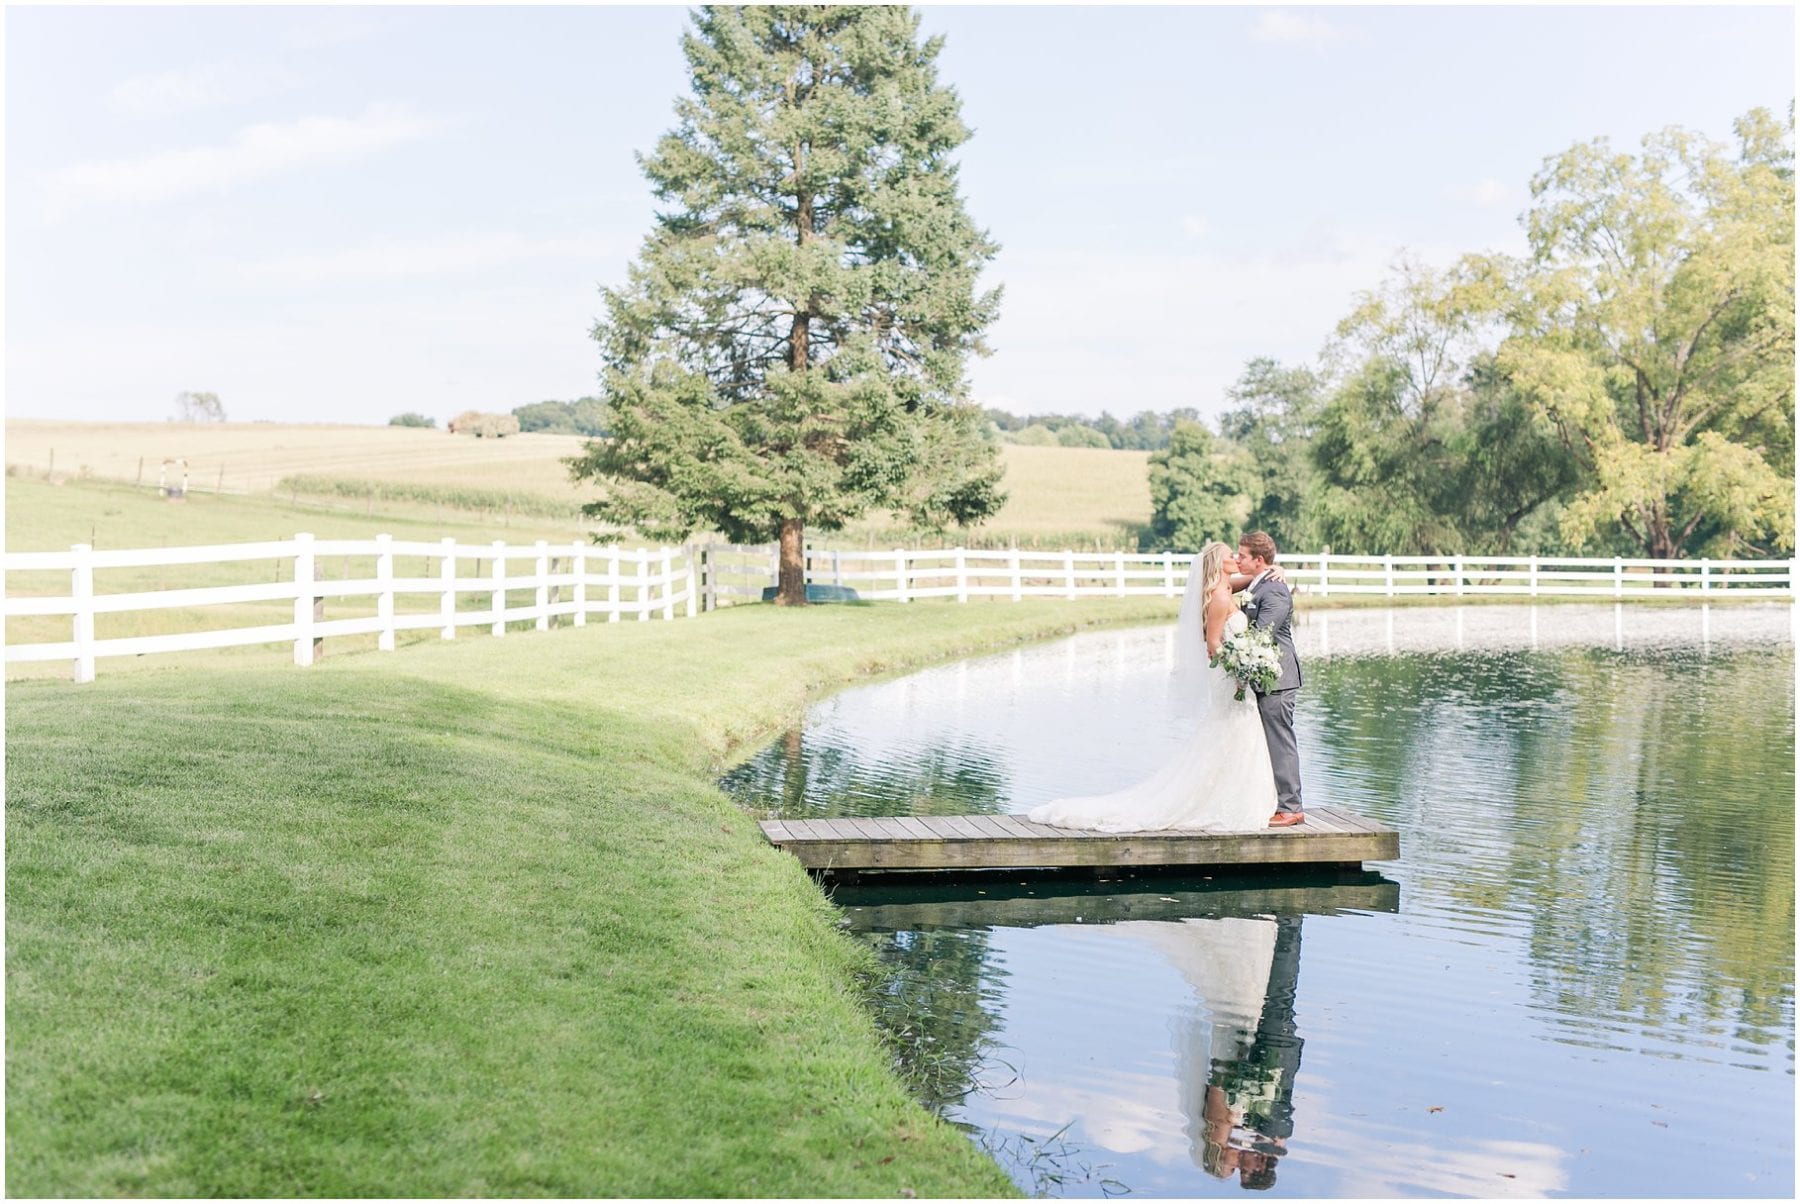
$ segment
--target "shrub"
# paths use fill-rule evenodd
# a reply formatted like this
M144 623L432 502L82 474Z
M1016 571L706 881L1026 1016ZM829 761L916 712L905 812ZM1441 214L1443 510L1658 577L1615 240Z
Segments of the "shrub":
M436 429L436 418L430 418L415 412L405 412L389 419L388 425L392 426Z

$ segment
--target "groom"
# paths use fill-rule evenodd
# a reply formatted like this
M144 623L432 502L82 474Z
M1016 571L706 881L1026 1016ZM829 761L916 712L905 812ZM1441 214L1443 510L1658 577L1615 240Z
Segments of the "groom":
M1280 653L1281 674L1273 690L1256 694L1277 791L1278 809L1270 820L1270 827L1283 827L1304 823L1298 755L1294 729L1295 696L1303 680L1291 633L1292 596L1283 580L1267 576L1278 555L1272 537L1258 530L1241 536L1238 551L1239 572L1253 574L1253 578L1244 588L1244 612L1252 625L1271 632Z

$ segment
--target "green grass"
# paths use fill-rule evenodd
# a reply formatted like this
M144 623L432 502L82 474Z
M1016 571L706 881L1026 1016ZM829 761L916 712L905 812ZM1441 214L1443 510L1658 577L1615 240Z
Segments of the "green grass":
M408 481L387 481L366 477L339 477L301 474L282 478L275 486L274 495L281 496L361 501L384 506L414 504L485 515L526 516L576 522L581 514L578 500L522 490L508 490Z
M1124 600L987 606L742 608L677 623L624 624L456 641L331 660L311 670L185 668L103 677L91 687L32 681L8 686L8 1187L14 1195L553 1195L950 1196L1011 1194L1009 1180L955 1129L933 1119L904 1094L862 999L870 960L835 924L819 890L712 785L721 765L795 717L808 698L861 676L1098 624L1166 619L1168 603Z

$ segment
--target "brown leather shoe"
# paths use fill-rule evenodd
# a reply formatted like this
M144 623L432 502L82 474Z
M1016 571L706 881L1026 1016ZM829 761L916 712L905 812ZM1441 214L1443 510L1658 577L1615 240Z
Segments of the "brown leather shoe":
M1303 812L1282 813L1278 812L1271 817L1269 827L1284 827L1298 825L1305 822L1305 816Z

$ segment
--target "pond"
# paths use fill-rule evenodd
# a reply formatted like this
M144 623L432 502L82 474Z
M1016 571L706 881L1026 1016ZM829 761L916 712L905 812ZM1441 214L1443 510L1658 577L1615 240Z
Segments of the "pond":
M996 1157L1025 1191L1040 1195L1194 1197L1258 1190L1290 1196L1792 1196L1794 1187L1794 674L1791 608L1556 605L1315 612L1296 633L1307 674L1296 718L1307 801L1373 815L1402 832L1402 860L1352 872L1135 879L1001 878L836 888L846 926L871 945L886 971L875 1002L904 1074L922 1099ZM850 689L812 707L801 727L727 776L726 787L759 816L1018 813L1057 795L1098 792L1134 781L1183 738L1167 689L1173 642L1166 628L1089 634Z

